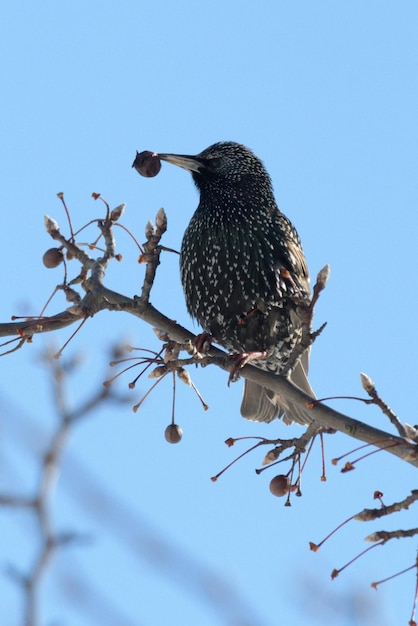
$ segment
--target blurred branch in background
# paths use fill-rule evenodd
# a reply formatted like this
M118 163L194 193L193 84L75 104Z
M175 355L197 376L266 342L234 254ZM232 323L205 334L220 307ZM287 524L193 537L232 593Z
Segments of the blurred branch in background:
M45 623L42 618L42 606L46 603L45 590L53 561L68 562L64 572L59 573L60 592L66 600L93 623L123 626L133 626L131 619L126 616L115 598L105 597L79 566L74 548L85 548L92 538L89 534L70 529L62 533L54 523L54 509L58 490L64 489L92 520L108 531L127 553L142 563L146 562L150 568L214 612L219 620L232 625L243 626L263 623L249 602L218 572L207 567L196 558L188 554L169 537L160 536L150 521L118 498L76 456L66 450L69 436L76 437L76 425L83 420L94 417L105 402L119 404L125 403L128 398L111 392L106 386L92 392L90 398L71 410L68 400L68 383L78 364L77 360L54 359L52 350L42 358L51 382L57 417L56 428L48 433L26 415L7 413L13 424L16 442L31 452L37 465L38 479L34 491L27 496L16 489L0 492L0 503L4 515L8 509L21 509L36 522L35 530L31 532L30 541L38 545L31 565L26 572L10 562L6 572L20 588L24 599L22 626L40 626ZM112 353L112 359L121 355L119 348ZM42 451L34 442L45 442ZM135 626L142 622L139 614Z

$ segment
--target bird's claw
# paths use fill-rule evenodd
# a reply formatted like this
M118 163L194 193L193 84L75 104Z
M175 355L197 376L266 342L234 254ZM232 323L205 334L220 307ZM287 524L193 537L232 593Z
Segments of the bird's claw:
M201 354L207 353L209 350L213 341L213 338L211 334L206 332L201 332L203 333L198 334L193 341L196 351Z
M255 351L253 352L245 352L236 354L233 358L233 362L228 380L228 387L232 382L236 382L239 378L239 371L247 364L252 360L263 359L267 358L268 355L266 351Z

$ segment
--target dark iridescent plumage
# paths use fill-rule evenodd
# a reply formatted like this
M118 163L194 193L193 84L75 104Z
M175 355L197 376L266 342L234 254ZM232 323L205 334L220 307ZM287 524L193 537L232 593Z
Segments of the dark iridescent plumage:
M309 276L299 237L291 222L280 212L275 201L270 178L262 163L248 148L233 142L216 143L194 157L160 153L161 159L183 167L191 172L200 193L200 203L184 234L180 256L181 277L189 313L223 346L233 352L267 351L267 359L253 361L257 367L278 373L282 370L299 339L301 322L296 310L298 302L309 304ZM287 405L284 399L253 383L246 381L241 411L245 418L266 422L285 413L285 420L305 422L307 418L294 407ZM306 378L308 357L307 352L292 373L292 380L309 394L314 395Z

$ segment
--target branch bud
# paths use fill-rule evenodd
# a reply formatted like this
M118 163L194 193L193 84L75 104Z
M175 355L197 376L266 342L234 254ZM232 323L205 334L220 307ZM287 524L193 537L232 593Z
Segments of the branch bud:
M150 220L149 220L146 225L145 230L145 236L148 241L152 236L154 236L156 231L153 222Z
M275 449L270 450L265 456L262 462L262 466L267 465L271 463L277 459L281 451L277 448L273 448Z
M367 374L363 373L360 374L361 379L361 383L363 388L366 392L370 394L375 388L375 385L373 381Z
M122 203L112 210L110 216L111 221L117 221L123 215L126 205L125 203Z
M154 368L148 376L148 378L152 379L153 378L159 378L167 373L167 367L164 365L160 366L158 366Z
M191 386L192 383L191 378L189 372L182 367L177 370L177 372L178 378L184 383L187 385Z
M50 234L59 230L59 226L57 222L54 219L47 215L45 215L44 218L44 222L46 230L49 234Z
M166 214L164 208L160 208L156 215L156 224L157 228L164 232L167 230L167 219Z
M330 274L330 265L326 264L320 271L317 276L317 280L316 282L318 286L321 290L324 289L329 278Z

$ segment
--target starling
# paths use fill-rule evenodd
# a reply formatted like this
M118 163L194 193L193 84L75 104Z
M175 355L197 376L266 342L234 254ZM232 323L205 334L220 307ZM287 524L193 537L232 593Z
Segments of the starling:
M251 363L264 370L280 374L301 337L301 319L298 313L298 305L310 303L309 275L299 236L291 222L278 208L274 196L270 177L261 161L245 146L232 142L219 142L194 156L158 154L160 159L182 167L190 172L200 193L200 202L185 232L181 247L180 270L188 311L214 340L228 350L235 353L250 353ZM286 423L293 422L306 423L310 421L301 410L262 386L246 380L241 408L242 417L268 423L276 417L282 417ZM291 374L292 381L305 392L315 397L307 379L309 354L306 350Z

